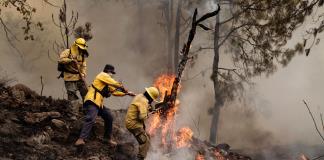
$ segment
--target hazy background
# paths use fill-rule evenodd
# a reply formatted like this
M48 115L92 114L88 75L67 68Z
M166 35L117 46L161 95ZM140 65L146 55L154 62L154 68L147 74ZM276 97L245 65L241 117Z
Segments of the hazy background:
M274 74L268 77L263 76L254 78L255 85L246 90L247 103L234 102L226 105L221 114L221 121L219 138L221 142L227 142L235 148L246 147L261 147L270 143L283 145L299 143L310 145L320 144L321 140L316 133L309 115L302 101L304 99L308 101L311 108L315 113L317 120L319 119L319 113L323 112L324 100L323 96L324 88L324 77L323 73L324 61L323 46L320 41L319 46L315 46L309 56L296 56L286 68L281 68ZM166 33L159 23L161 22L161 12L157 8L159 1L148 1L141 6L145 15L138 15L138 4L121 1L107 1L103 0L91 1L68 0L68 8L79 12L79 24L89 21L93 26L92 31L94 38L88 43L90 55L88 59L88 71L87 82L91 82L96 74L100 72L106 63L115 64L117 73L116 80L122 80L125 86L136 93L142 92L144 87L150 86L158 75L165 72L167 62L165 38ZM62 78L57 80L56 62L52 62L47 55L48 50L52 51L52 44L54 40L60 40L59 31L53 24L50 17L52 13L58 14L57 8L51 7L38 0L32 0L32 5L37 6L36 19L44 23L45 31L36 34L40 36L34 41L27 41L21 40L19 46L25 55L25 64L9 45L1 27L0 34L0 67L6 72L8 76L16 79L18 83L24 83L39 93L41 86L39 77L43 75L45 84L44 95L60 98L66 97ZM202 139L208 140L210 121L211 116L207 114L208 108L214 104L213 87L210 77L211 70L207 70L205 76L182 82L181 107L176 126L190 126L194 131L196 136ZM188 79L202 70L212 66L212 52L201 53L194 68L187 68L184 79ZM106 101L107 106L114 109L126 109L131 99L127 98L112 98ZM7 16L7 20L13 31L19 32L17 17L11 12L4 12ZM208 33L198 32L194 44L208 44ZM226 67L229 61L226 55L222 55L221 66ZM203 10L208 10L209 6L201 6ZM307 28L310 24L305 24L300 30ZM50 55L55 59L56 52ZM299 37L301 31L295 34Z

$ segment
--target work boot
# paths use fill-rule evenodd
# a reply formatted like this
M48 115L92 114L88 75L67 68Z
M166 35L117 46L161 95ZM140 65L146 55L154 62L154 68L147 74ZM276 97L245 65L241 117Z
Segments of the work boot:
M141 156L137 156L136 159L137 160L144 160L145 158Z
M80 146L85 145L85 143L84 139L80 138L75 142L75 146Z
M108 144L113 146L117 146L117 142L111 139L104 138L103 141L104 144Z

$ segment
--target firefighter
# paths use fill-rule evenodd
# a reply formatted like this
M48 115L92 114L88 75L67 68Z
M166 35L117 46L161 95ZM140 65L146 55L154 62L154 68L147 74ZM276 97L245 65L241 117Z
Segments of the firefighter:
M153 101L157 101L157 100L159 96L159 92L157 88L153 87L148 87L150 88L145 88L145 92L142 94L138 94L133 100L128 108L125 121L126 128L134 135L139 144L139 152L136 157L140 160L144 160L147 155L148 150L150 145L150 138L146 131L145 130L145 122L144 122L148 117L149 110L151 109L151 104Z
M118 144L111 137L112 132L112 128L113 118L110 111L104 107L103 102L104 98L110 97L111 95L116 96L123 96L127 95L131 96L135 96L135 94L124 89L121 83L114 80L112 77L115 73L114 66L107 64L102 72L97 75L85 97L84 104L84 108L87 112L83 126L79 138L75 143L76 146L85 145L85 139L89 137L92 128L95 122L97 115L103 118L104 122L104 131L105 129L103 140L104 143L108 143L114 145Z
M86 59L89 55L85 39L81 38L77 38L74 42L69 49L64 50L60 55L58 63L58 69L61 73L59 77L58 78L64 77L63 78L65 83L65 87L67 91L68 99L71 102L72 106L73 113L77 115L79 111L79 106L77 92L78 90L83 100L87 92L87 87L84 80L86 76Z

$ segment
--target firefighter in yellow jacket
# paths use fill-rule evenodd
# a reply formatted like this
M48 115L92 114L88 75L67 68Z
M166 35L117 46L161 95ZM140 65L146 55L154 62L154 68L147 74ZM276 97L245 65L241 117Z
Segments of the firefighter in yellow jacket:
M114 145L117 143L112 140L111 134L112 128L113 118L109 110L103 106L103 102L104 98L110 97L111 95L116 96L124 96L126 95L135 96L135 93L129 92L124 88L120 82L115 81L112 77L115 73L114 68L112 65L107 64L102 72L97 75L85 97L84 102L84 107L87 111L84 124L79 137L75 144L77 146L85 144L85 139L88 137L95 122L96 116L98 115L102 117L104 121L104 126L105 130L103 140L105 143L109 143Z
M79 91L82 98L83 99L87 92L87 87L84 81L84 79L86 76L86 59L89 55L87 49L86 41L82 38L78 38L74 42L69 49L64 50L60 55L59 62L58 60L59 65L58 70L61 71L61 76L60 74L59 78L63 77L65 83L65 87L67 91L68 99L72 104L73 108L72 108L74 113L77 114L79 109L79 108L76 103L78 103L77 100L78 100L77 91Z
M150 88L146 88L144 94L140 94L136 95L128 108L128 110L126 116L125 123L126 127L135 137L139 144L139 152L137 156L138 160L144 160L147 154L150 144L150 139L148 134L146 133L145 128L145 121L148 117L149 109L151 108L151 104L153 101L157 101L157 100L159 96L159 92L157 88L153 87L148 87Z

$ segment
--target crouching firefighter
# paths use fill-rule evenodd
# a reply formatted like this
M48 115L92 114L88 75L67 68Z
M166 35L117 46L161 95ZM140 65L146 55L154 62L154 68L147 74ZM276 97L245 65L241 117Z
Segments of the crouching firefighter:
M67 91L68 99L72 104L72 109L74 114L78 115L79 111L79 106L80 106L77 100L79 99L77 95L78 90L83 100L87 92L87 88L84 78L85 80L86 72L86 58L89 56L85 39L81 38L77 38L74 42L69 49L64 50L60 55L58 63L58 69L61 73L59 77L57 78L63 78L65 83L65 87Z
M140 94L136 95L128 108L128 110L126 116L125 123L126 127L135 137L139 144L139 152L136 157L140 160L144 160L147 155L150 145L150 140L149 136L145 130L145 122L144 122L148 117L149 110L151 109L151 104L153 101L157 101L157 100L159 96L159 92L157 88L153 87L148 87L150 88L146 88L144 94Z
M84 104L84 109L87 111L85 119L79 138L75 143L76 146L85 145L85 140L89 137L92 128L95 123L95 121L98 114L104 121L104 130L105 130L103 138L103 142L114 145L118 144L111 138L112 130L113 118L109 109L105 108L103 104L103 99L112 96L110 95L117 96L123 96L127 95L131 96L135 96L135 93L129 92L124 88L120 82L115 81L112 77L115 73L114 68L112 65L107 64L102 72L97 75L85 97Z

